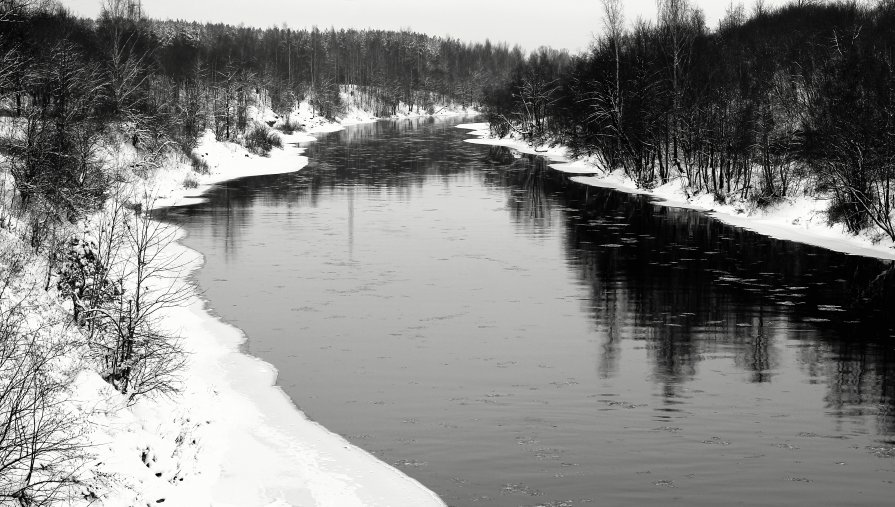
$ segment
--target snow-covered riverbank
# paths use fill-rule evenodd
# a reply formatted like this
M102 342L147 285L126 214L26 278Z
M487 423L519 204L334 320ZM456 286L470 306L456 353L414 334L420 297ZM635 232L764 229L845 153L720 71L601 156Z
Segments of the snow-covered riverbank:
M195 464L198 475L206 475L210 480L198 482L194 491L184 488L182 496L173 491L166 505L196 505L205 504L233 506L277 505L364 506L443 506L437 496L416 481L305 417L275 383L277 370L271 365L240 352L244 337L241 331L218 320L195 291L189 306L171 309L166 320L178 324L178 331L191 353L188 388L172 410L187 408L188 419L206 422L200 425ZM208 161L211 173L200 180L200 187L190 190L175 186L180 179L175 170L167 174L168 188L158 205L180 205L192 203L211 185L225 180L255 175L298 171L309 163L298 143L313 141L312 132L330 132L344 127L331 123L319 123L308 133L283 135L284 149L273 151L269 157L255 157L238 146L217 142L206 135L198 149ZM202 255L178 244L193 271L202 265ZM350 119L345 124L357 123L359 119ZM145 410L140 417L146 425ZM167 412L161 405L156 411Z
M191 295L185 305L165 309L162 321L171 334L182 337L188 360L181 392L171 398L141 398L132 406L94 371L85 369L78 374L70 392L77 412L90 420L88 439L94 466L80 474L87 503L111 507L152 505L252 507L315 506L444 506L438 496L403 473L307 418L275 383L277 374L274 366L240 351L246 338L240 330L217 319L189 275L203 265L203 255L175 242L166 254L178 257L179 272L170 274ZM208 166L208 174L196 174L187 163L171 164L145 183L145 192L156 196L155 207L195 204L214 183L254 175L296 172L308 164L299 143L314 142L314 133L337 131L345 125L376 120L371 118L346 118L343 123L315 122L304 132L281 136L284 146L263 157L252 154L240 145L216 141L210 131L201 139L196 151ZM188 176L198 185L189 189L183 183Z
M655 197L657 204L703 211L723 222L775 238L799 242L849 254L895 260L895 243L882 237L873 238L871 233L856 236L849 233L840 225L831 226L827 223L825 211L828 203L825 199L808 196L790 199L764 210L751 210L743 202L723 205L716 203L710 194L690 195L679 181L673 181L652 190L641 189L621 171L605 172L592 160L570 158L565 147L534 147L519 139L491 137L488 123L457 124L456 128L470 130L469 134L477 137L466 140L471 143L507 147L523 153L541 155L551 161L548 167L572 175L573 180L584 184Z

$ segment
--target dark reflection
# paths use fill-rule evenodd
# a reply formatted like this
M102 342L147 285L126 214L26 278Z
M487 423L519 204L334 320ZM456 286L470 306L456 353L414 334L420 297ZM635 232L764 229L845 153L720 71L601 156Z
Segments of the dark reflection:
M703 214L684 209L655 206L645 197L581 185L548 168L543 158L526 156L512 162L489 182L508 186L515 205L513 219L525 225L534 217L548 216L550 205L563 209L568 262L579 271L582 283L590 286L592 314L598 329L606 330L598 368L602 376L612 376L617 368L619 329L627 325L634 328L633 338L648 341L656 379L668 397L678 396L678 388L693 376L700 359L718 353L720 344L734 351L735 364L749 373L750 382L770 382L780 365L774 347L776 336L794 332L809 332L823 343L837 365L828 372L829 404L835 416L867 410L880 414L880 433L894 433L893 416L895 409L892 339L895 334L895 268L891 262L835 253L817 247L779 240L726 225Z
M432 487L452 505L561 505L570 499L636 505L645 497L658 502L656 484L665 479L656 468L652 444L698 470L674 479L683 483L720 465L703 451L706 444L729 449L725 484L756 481L755 488L784 494L792 473L778 464L798 459L772 454L799 439L834 463L842 449L865 450L895 439L895 268L891 262L841 254L736 229L697 212L655 205L648 198L582 185L547 167L544 160L500 148L469 145L451 123L428 119L366 124L324 137L307 147L311 163L299 173L236 180L213 188L206 204L166 210L160 215L187 228L191 244L207 255L208 263L199 276L214 308L248 332L250 349L280 368L280 384L311 416ZM755 469L775 469L772 479L741 468L743 456L768 460ZM684 503L719 504L704 483ZM822 489L815 481L818 502L843 489ZM864 474L880 471L875 461L865 461ZM856 435L867 435L873 443L850 441ZM617 486L595 492L593 483ZM733 438L718 434L729 427Z

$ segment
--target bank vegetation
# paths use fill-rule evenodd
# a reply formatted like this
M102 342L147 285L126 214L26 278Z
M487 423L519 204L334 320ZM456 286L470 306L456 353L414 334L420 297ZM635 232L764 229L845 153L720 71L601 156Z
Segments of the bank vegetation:
M895 1L821 1L799 0L773 9L760 0L749 7L733 4L717 27L707 27L701 11L689 0L660 0L657 22L624 20L622 0L603 0L603 30L589 51L575 56L543 48L519 63L504 83L487 89L485 101L493 133L502 136L513 134L535 144L563 144L576 154L594 157L605 171L621 171L641 188L652 188L678 178L689 193L711 193L718 202L748 202L764 207L803 193L829 199L828 219L856 233L870 229L879 237L895 237Z

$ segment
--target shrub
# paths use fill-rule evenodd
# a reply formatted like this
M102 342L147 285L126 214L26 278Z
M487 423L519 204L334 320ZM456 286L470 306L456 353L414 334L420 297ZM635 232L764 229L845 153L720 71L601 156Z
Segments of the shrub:
M277 129L285 134L290 135L297 131L301 131L303 129L303 125L298 121L287 117L283 124L276 127Z
M209 169L208 163L201 155L194 151L189 154L191 165L193 171L199 174L209 174L210 170Z
M192 173L188 173L183 181L183 187L187 189L193 189L199 187L199 182Z
M501 138L507 137L511 130L511 125L501 115L495 114L489 114L487 118L491 135Z
M838 223L844 224L849 232L856 234L867 228L870 224L870 220L866 209L861 206L845 192L837 191L834 193L827 211L827 220L830 225Z
M780 202L783 201L784 197L778 193L770 191L766 187L761 187L757 190L749 194L748 199L749 203L755 208L762 209L767 209Z
M244 142L246 147L251 151L260 155L267 155L274 147L283 148L282 140L278 134L265 125L255 125L247 134Z

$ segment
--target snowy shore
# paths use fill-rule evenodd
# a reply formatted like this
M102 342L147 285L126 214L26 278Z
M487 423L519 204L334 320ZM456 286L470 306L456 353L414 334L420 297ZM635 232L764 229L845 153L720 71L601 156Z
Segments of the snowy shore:
M240 330L215 318L189 275L203 265L203 255L175 242L167 254L178 257L183 269L170 275L191 294L188 304L167 309L163 319L170 331L180 337L189 356L182 391L173 398L141 399L131 406L94 372L83 370L72 387L73 401L90 420L91 451L97 465L81 476L90 494L99 493L87 503L104 506L147 505L246 507L327 506L338 507L361 506L436 507L445 505L437 495L410 477L307 418L276 384L276 368L239 350L246 338ZM284 146L264 158L250 153L240 145L216 141L210 131L200 141L196 151L208 165L209 174L196 175L186 162L163 169L144 189L157 197L155 208L198 203L202 194L215 183L248 176L299 171L309 163L300 144L315 141L312 133L331 132L375 118L355 115L337 123L320 121L307 125L307 132L281 136ZM185 176L196 179L196 188L184 187Z
M275 385L276 369L271 365L239 351L245 338L241 331L220 321L209 313L206 303L196 296L189 307L172 309L169 321L181 323L180 334L188 338L193 360L189 376L198 380L179 402L196 410L213 425L204 435L205 459L213 462L202 465L202 469L218 469L219 475L197 499L184 495L182 505L197 505L212 497L211 505L222 506L444 506L436 495L408 476L305 417L282 390ZM197 189L174 189L159 205L181 205L193 203L212 185L221 181L255 175L293 172L305 167L309 161L297 143L315 141L310 133L282 135L285 149L273 151L269 157L248 156L238 147L203 138L200 148L213 168ZM190 258L193 270L202 265L202 255L178 244ZM318 123L310 132L331 132L344 128L340 124ZM371 118L349 118L344 124L376 120Z
M715 202L711 195L705 194L691 196L679 181L673 181L651 190L641 189L620 170L607 173L593 160L572 158L565 147L534 147L523 141L511 138L495 138L490 135L488 123L457 124L456 128L468 130L475 138L466 139L469 143L496 146L504 146L523 153L541 155L549 160L551 168L572 175L572 180L584 184L654 197L656 204L702 211L723 222L775 238L813 245L844 253L891 260L895 259L895 243L885 238L873 238L871 233L856 236L849 233L840 225L830 226L826 220L827 201L821 198L806 196L790 199L764 210L751 210L743 203L722 205Z

